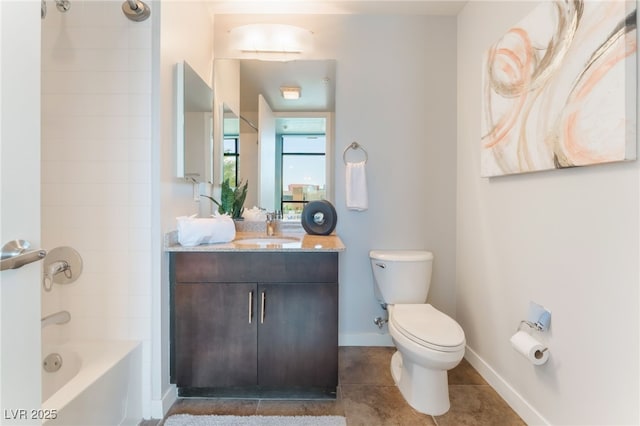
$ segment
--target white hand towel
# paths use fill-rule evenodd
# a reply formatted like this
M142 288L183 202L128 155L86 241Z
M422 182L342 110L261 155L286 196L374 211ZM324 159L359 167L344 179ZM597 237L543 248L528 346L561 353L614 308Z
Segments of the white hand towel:
M358 211L363 211L368 209L368 197L366 179L366 169L365 167L366 161L356 163L348 162L346 165L346 204L348 209Z
M218 215L210 218L197 218L193 216L189 217L183 216L177 218L178 241L182 245L187 247L196 246L202 244L224 243L232 241L235 237L235 224L229 215Z

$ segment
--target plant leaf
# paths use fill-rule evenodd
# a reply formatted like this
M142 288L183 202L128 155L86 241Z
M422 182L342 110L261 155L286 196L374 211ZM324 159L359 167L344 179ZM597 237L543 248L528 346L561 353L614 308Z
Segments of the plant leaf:
M202 194L199 196L207 198L217 205L220 206L222 205L216 200L212 197L207 195Z

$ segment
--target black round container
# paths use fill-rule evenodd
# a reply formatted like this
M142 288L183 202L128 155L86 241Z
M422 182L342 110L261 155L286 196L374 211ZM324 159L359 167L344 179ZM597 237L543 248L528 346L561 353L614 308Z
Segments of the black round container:
M302 211L301 222L303 227L308 234L315 235L330 235L334 230L337 223L337 213L333 205L328 200L319 200L307 203Z

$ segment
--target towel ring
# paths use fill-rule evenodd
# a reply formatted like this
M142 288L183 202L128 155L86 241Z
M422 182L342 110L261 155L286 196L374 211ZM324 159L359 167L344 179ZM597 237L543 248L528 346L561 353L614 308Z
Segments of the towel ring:
M347 164L346 155L348 150L351 149L355 150L358 149L362 150L364 152L365 158L364 162L366 163L368 160L368 154L366 150L358 143L354 141L349 145L347 146L343 152L343 161L345 165Z

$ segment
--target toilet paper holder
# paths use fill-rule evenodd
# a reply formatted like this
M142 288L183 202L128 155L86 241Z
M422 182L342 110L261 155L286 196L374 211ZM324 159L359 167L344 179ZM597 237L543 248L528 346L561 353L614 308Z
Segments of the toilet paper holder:
M516 333L520 332L523 325L527 325L530 329L540 331L546 331L548 328L548 323L541 323L540 321L534 322L526 320L521 320L519 325L517 328ZM544 355L544 353L550 349L546 346L540 350L535 352L534 357L537 359L541 359Z
M517 328L516 333L520 331L523 325L527 326L532 330L536 330L542 332L547 331L549 327L551 316L550 312L545 309L540 307L537 305L538 308L542 308L535 314L534 318L531 318L531 314L529 320L521 320ZM542 357L544 352L548 351L548 347L545 346L539 353L536 353L536 358ZM537 319L535 318L537 315Z
M543 332L548 330L550 325L551 317L551 313L547 310L541 306L533 302L530 302L530 306L528 320L522 320L519 325L517 331L519 331L524 323L532 329Z
M532 322L527 320L521 320L519 326L518 326L516 331L520 331L522 328L523 324L528 326L530 329L534 329L538 331L546 331L541 324L537 322L535 323Z

